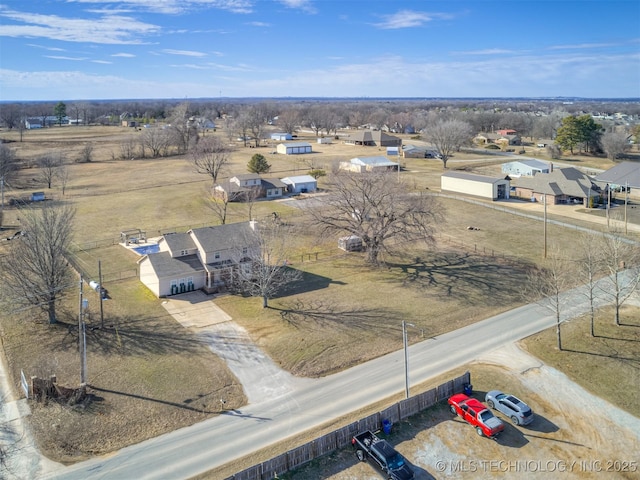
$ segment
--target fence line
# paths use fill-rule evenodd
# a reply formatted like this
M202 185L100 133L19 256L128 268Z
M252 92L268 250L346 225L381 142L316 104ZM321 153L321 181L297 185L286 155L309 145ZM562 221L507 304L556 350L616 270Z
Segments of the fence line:
M266 461L248 468L225 479L226 480L272 480L283 474L301 467L315 459L351 445L352 436L367 430L376 431L381 430L382 420L388 420L394 423L401 421L430 407L456 393L462 392L465 385L470 384L470 371L465 373L430 390L400 401L393 405L381 411L347 425Z

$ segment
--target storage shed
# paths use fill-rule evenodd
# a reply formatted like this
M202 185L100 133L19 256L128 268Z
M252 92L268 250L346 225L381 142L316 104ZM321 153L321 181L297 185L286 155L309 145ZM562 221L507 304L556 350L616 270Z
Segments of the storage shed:
M338 239L338 247L345 251L361 251L363 247L362 240L360 237L353 235L342 237Z
M290 143L284 143L278 144L277 149L277 153L282 154L290 155L310 153L312 152L312 147L310 143L304 142L294 142Z
M270 138L273 140L281 141L285 141L292 140L293 136L289 133L271 133Z
M441 190L444 192L450 192L466 194L493 200L504 199L508 199L510 190L510 181L505 178L498 178L463 172L451 171L453 172L446 172L441 175Z
M313 177L309 175L302 175L298 176L285 177L280 180L287 185L287 190L291 193L311 193L317 191L317 180Z

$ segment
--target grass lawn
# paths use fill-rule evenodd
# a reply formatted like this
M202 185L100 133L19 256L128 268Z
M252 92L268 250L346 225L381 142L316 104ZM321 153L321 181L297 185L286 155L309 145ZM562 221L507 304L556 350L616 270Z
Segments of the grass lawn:
M111 300L104 302L105 329L88 329L88 376L94 402L84 410L34 405L31 420L43 451L54 459L70 462L106 452L201 420L220 412L215 400L225 396L228 408L236 408L246 402L241 388L221 360L169 316L156 298L134 277L138 256L117 244L121 230L140 228L149 236L219 223L207 206L206 195L212 181L194 171L186 156L154 159L113 160L121 144L138 133L122 127L51 129L26 134L24 143L11 143L23 160L33 159L46 150L60 148L74 155L88 140L96 144L96 161L86 164L69 163L70 179L64 195L57 184L45 192L48 198L73 203L77 210L75 228L75 259L93 280L97 278L99 260ZM387 256L384 269L366 268L359 253L346 254L338 249L335 238L323 238L309 225L299 234L290 263L304 273L304 282L262 309L260 299L218 296L215 302L232 316L279 365L297 375L323 376L402 347L401 320L417 325L408 331L411 343L475 322L523 303L518 290L529 268L543 259L543 222L445 198L440 201L447 221L437 233L437 247L402 245L398 256ZM78 296L76 287L69 289L61 310L61 323L53 327L42 323L40 311L4 311L0 318L4 346L17 390L20 369L28 375L56 375L61 385L74 386L79 382L79 357L76 348ZM359 156L381 155L377 148L336 145L317 145L319 151L303 159L270 154L271 149L237 148L229 173L244 173L250 156L257 152L266 155L276 177L306 173L309 161L329 170L337 161ZM438 190L442 163L432 159L402 159L403 173L415 190ZM282 202L257 202L252 209L254 218L266 218L276 210L286 222L303 223L302 211ZM9 197L43 189L34 168L22 170L17 189L4 193ZM548 239L572 252L576 234L572 229L548 225ZM475 161L473 154L457 153L449 168L479 165L496 166L494 157ZM87 289L90 327L100 324L98 294ZM248 220L248 207L242 204L231 204L228 222ZM3 224L18 227L19 210L8 207ZM553 341L539 344L553 354ZM590 357L576 353L575 365ZM7 242L0 246L0 254L6 252ZM472 224L480 230L466 230Z

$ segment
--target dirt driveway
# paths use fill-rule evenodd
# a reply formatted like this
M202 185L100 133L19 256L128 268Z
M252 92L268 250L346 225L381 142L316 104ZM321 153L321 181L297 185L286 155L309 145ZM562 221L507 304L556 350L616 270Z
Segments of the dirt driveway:
M566 479L605 478L609 479L640 478L640 420L587 392L564 375L514 346L507 346L480 359L471 366L474 396L483 401L487 388L499 388L519 396L533 407L536 418L529 427L516 427L500 414L495 414L505 420L506 429L496 441L479 437L473 428L451 414L444 404L411 419L411 423L399 425L397 432L392 432L390 440L414 467L417 479L445 478L458 479L523 478ZM287 479L316 478L339 480L377 480L383 477L370 464L357 462L350 448L323 459L312 469L302 469Z

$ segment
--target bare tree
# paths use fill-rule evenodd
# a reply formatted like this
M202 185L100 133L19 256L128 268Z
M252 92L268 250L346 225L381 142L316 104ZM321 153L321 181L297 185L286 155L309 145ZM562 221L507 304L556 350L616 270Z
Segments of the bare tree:
M56 173L58 180L59 178L62 195L65 195L66 188L70 179L70 174L69 167L65 164L61 164Z
M629 142L629 134L622 132L617 132L609 131L602 136L600 140L601 145L608 158L613 161L620 157L625 153L631 149L631 145Z
M295 133L300 122L300 111L296 108L289 108L279 113L277 121L278 126L282 129L283 133L289 133L291 134Z
M11 241L9 254L1 258L0 273L2 296L11 301L13 306L18 308L32 306L40 307L48 316L49 324L57 323L56 306L66 289L74 284L71 269L67 260L68 251L71 240L74 211L72 207L46 204L40 209L25 208L20 211L22 234Z
M264 131L266 124L266 115L261 105L254 105L244 112L248 127L251 133L255 146L258 147L264 135Z
M8 130L12 130L14 128L18 128L20 122L22 118L22 108L20 104L12 103L8 103L0 105L0 122L5 125Z
M218 136L209 136L200 140L194 147L191 152L191 159L197 173L208 175L212 178L212 183L215 184L220 174L226 167L230 161L231 153L231 148Z
M432 243L435 227L442 219L441 208L433 196L420 193L408 194L406 185L397 179L394 172L354 174L339 172L328 177L327 188L331 193L326 199L321 208L310 208L308 211L323 234L338 235L350 234L360 237L366 250L366 261L371 264L378 264L380 255L384 252L390 252L390 244L402 241L414 241L421 240Z
M620 326L620 308L638 288L640 281L640 275L637 270L640 262L640 250L635 244L629 242L621 236L613 234L602 234L598 240L598 248L602 256L602 264L607 275L602 280L602 294L610 300L614 307L615 324Z
M262 298L262 307L267 309L269 299L285 290L288 285L301 279L301 272L288 266L288 259L291 252L291 240L296 237L291 226L275 221L258 224L253 221L255 236L243 243L252 246L238 253L240 267L234 277L233 288L242 293Z
M143 150L149 149L153 158L161 157L162 154L166 154L171 142L169 131L161 128L153 128L143 129L142 135L140 137L140 145Z
M247 191L243 192L243 198L247 206L249 220L253 220L252 216L253 208L255 205L257 199L261 197L262 190L260 186L251 186Z
M169 118L170 124L169 130L172 134L173 142L180 154L187 152L190 146L198 140L198 136L197 127L195 121L191 116L189 110L189 104L185 102L178 105L172 110Z
M428 127L423 135L424 139L432 144L436 149L441 158L444 168L446 168L448 158L464 144L470 141L472 136L472 131L471 127L468 123L458 120L441 120Z
M528 277L528 281L523 293L524 298L529 301L533 298L537 303L550 311L555 315L557 343L558 350L562 351L561 323L564 306L562 294L569 287L572 276L571 268L571 263L559 255L559 250L554 247L554 253L546 258L545 265L541 269L536 268L532 270Z
M577 266L576 273L582 281L584 294L589 304L590 322L591 337L595 336L596 285L596 281L602 269L602 255L593 236L589 234L584 234L579 238L578 247L580 255Z
M63 163L62 154L59 152L50 152L38 158L37 162L39 169L39 177L42 182L46 184L49 189L51 189L53 180L56 178L58 169Z
M208 200L207 205L214 214L218 219L222 225L226 224L229 203L235 200L235 194L231 192L227 194L223 195L216 195L214 191L214 195L207 195Z
M4 190L6 186L10 186L13 179L18 169L18 163L15 156L15 152L6 145L0 143L0 188L1 192L0 205L0 226L3 226L4 214Z
M93 159L93 155L94 147L92 143L91 142L87 142L82 148L79 155L78 160L79 163L90 163Z
M133 137L129 137L128 139L123 142L119 144L120 150L120 154L119 158L123 160L130 160L136 158L136 144L137 140ZM144 132L139 140L141 147L142 151L142 157L144 157L144 151L145 147L144 142L145 133ZM155 143L154 141L149 143Z

